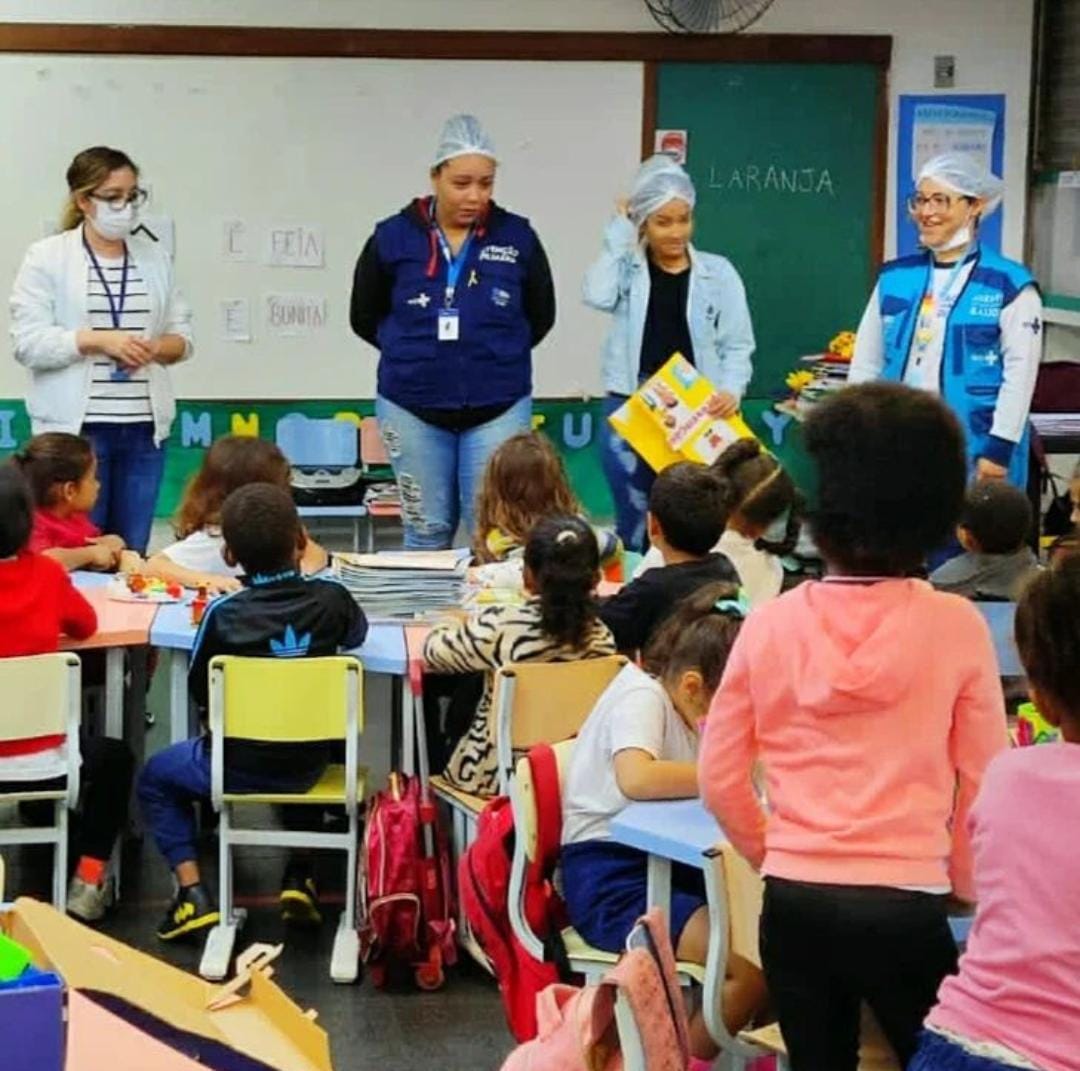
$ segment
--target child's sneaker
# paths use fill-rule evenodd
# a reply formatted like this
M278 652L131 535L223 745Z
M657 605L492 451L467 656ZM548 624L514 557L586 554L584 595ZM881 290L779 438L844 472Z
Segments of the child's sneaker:
M287 923L312 926L318 926L322 920L317 887L312 874L309 868L290 864L286 869L279 898L282 916Z
M66 905L67 913L75 916L85 922L96 922L101 920L112 903L112 892L111 883L107 881L101 884L90 883L76 875L70 880Z
M206 890L201 884L179 888L157 929L157 937L164 941L169 941L214 925L220 921L220 915Z

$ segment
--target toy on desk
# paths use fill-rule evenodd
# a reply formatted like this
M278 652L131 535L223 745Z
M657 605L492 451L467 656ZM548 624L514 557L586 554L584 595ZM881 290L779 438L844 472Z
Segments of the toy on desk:
M788 374L784 382L790 394L773 405L778 412L787 414L802 422L814 406L826 397L846 384L855 344L855 334L850 331L842 331L829 342L826 352L807 356L800 359L800 368Z
M1049 724L1035 707L1033 703L1028 702L1019 706L1017 710L1017 717L1016 738L1018 746L1027 746L1061 741L1060 730Z
M197 590L196 595L191 603L191 622L193 626L198 627L201 623L207 607L209 603L208 592L206 586L200 586Z
M0 933L0 984L11 982L20 977L31 963L31 954L25 947Z
M107 593L109 598L117 601L163 603L174 603L182 601L184 594L184 587L175 581L167 581L160 578L148 577L138 573L132 573L125 576L116 576L109 584Z

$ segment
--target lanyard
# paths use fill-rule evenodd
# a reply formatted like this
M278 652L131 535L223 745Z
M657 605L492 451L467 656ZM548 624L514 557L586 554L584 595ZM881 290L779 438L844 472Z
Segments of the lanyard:
M931 263L928 284L921 301L915 336L918 363L929 347L934 334L934 319L947 315L951 308L951 299L955 296L952 292L963 270L969 263L968 257L962 257L952 269L940 293L940 312L937 308L937 302L934 295L934 278L935 266Z
M443 256L447 263L447 282L444 301L444 307L448 309L452 307L458 280L464 267L473 237L471 229L455 258L452 252L449 243L441 228L436 223L435 231Z
M129 258L127 246L125 242L120 290L118 300L115 300L100 264L84 234L83 243L92 265L103 287L109 306L110 314L114 329L119 329L126 301L129 267Z

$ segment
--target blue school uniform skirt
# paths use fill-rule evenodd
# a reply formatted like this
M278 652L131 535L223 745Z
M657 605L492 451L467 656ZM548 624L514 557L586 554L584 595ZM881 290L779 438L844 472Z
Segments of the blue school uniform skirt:
M626 940L636 921L647 909L647 854L637 849L603 839L562 846L561 853L563 896L572 925L586 942L596 948L615 953L623 951ZM671 901L669 915L672 943L675 947L691 915L706 903L704 877L700 870L673 862L671 870Z

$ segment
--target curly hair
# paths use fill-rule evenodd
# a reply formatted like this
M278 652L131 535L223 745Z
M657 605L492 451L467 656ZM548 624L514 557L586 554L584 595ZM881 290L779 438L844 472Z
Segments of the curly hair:
M696 670L701 673L705 686L711 694L718 687L743 620L742 613L719 607L725 601L738 602L740 594L738 586L729 582L717 582L706 585L680 600L671 613L654 633L643 653L642 663L646 671L661 680L669 681L690 670Z
M803 499L790 476L775 457L765 450L757 439L745 438L734 441L713 463L712 469L731 483L735 502L732 512L753 529L766 533L777 521L786 520L781 539L767 539L764 534L755 540L755 548L780 557L791 554L798 542L802 523Z
M947 541L959 515L965 489L966 469L964 436L956 417L940 400L925 392L897 384L869 383L846 387L816 407L806 421L803 440L817 470L816 500L810 514L810 525L817 546L828 564L853 576L904 576L920 570L929 551Z
M220 526L223 503L234 490L251 483L269 483L288 491L290 485L290 465L277 445L265 440L246 436L228 435L215 440L204 457L202 466L186 488L174 522L177 538L182 539L209 526Z
M532 576L541 605L541 625L545 633L560 643L574 648L583 647L588 632L597 615L597 606L592 594L599 576L599 551L595 534L586 522L575 516L555 516L539 521L530 534L525 548L524 563Z
M503 442L489 458L477 497L475 531L473 535L473 550L478 563L494 561L495 556L487 544L488 535L496 529L518 544L524 544L537 521L550 516L572 516L582 513L582 508L571 488L562 460L549 439L540 433L534 431L515 435Z

